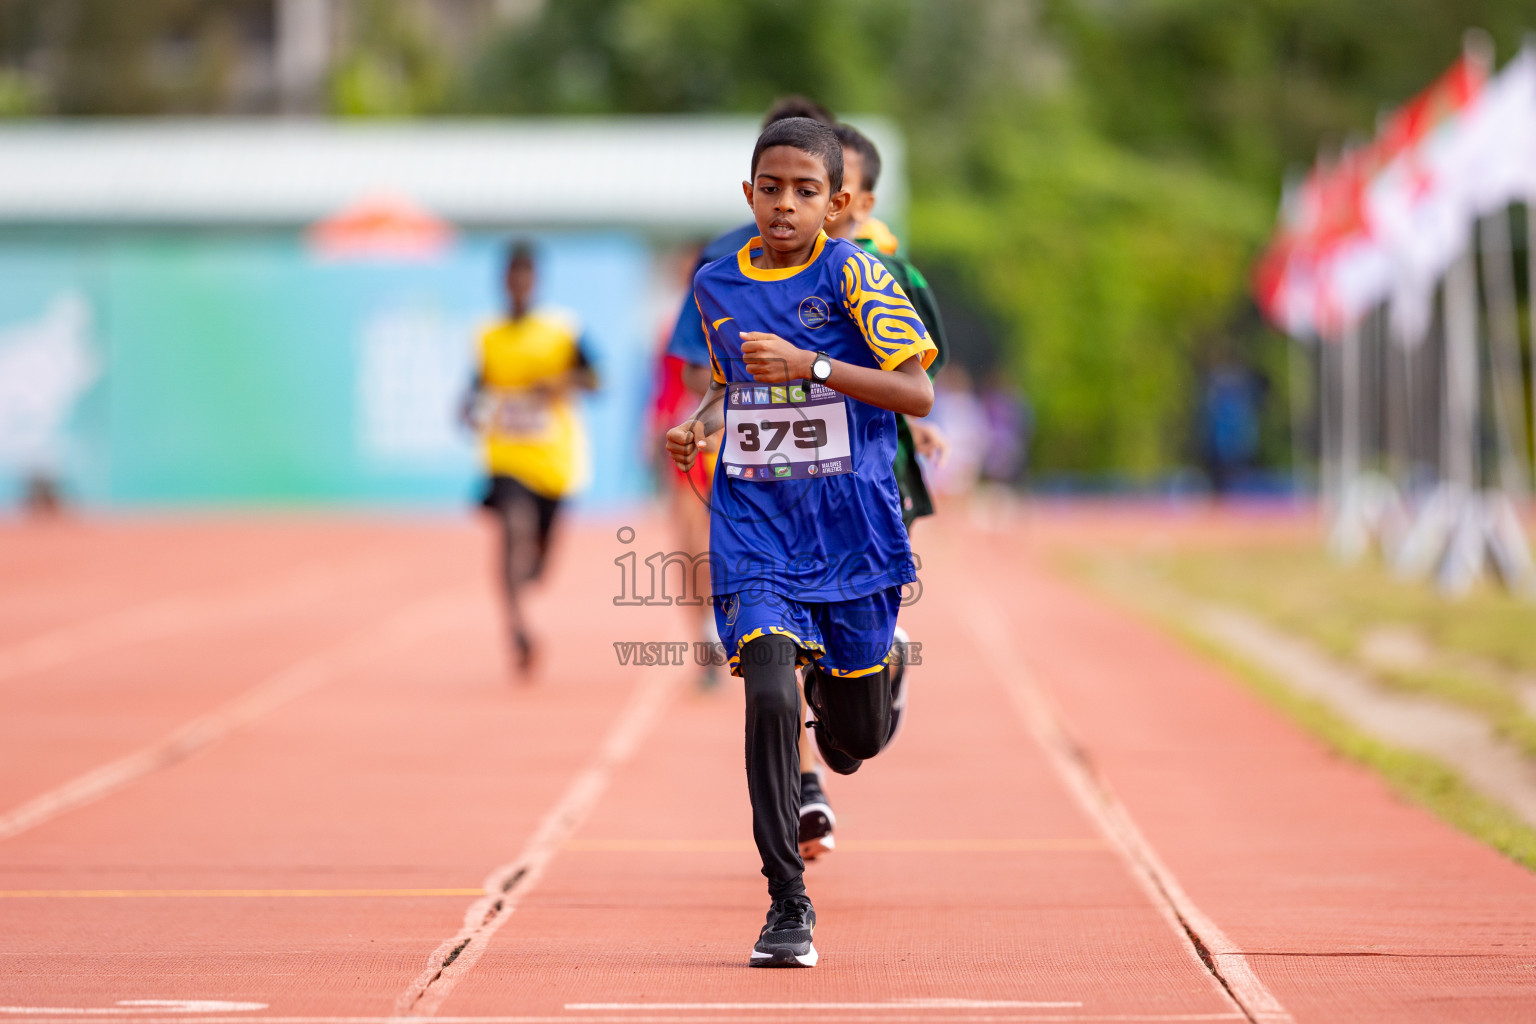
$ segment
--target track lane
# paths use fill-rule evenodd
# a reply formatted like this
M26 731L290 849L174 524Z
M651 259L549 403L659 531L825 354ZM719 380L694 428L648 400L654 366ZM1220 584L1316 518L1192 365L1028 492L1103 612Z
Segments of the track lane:
M812 870L810 883L823 917L823 966L811 972L749 972L740 967L763 911L741 776L739 692L685 697L657 728L434 1020L467 1023L764 1019L799 1011L823 1020L1240 1020L1051 773L945 596L967 588L1003 617L1038 680L1163 862L1297 1020L1519 1021L1533 998L1531 876L1391 796L1365 772L1331 757L1248 696L1231 678L1145 623L1049 570L1053 525L981 534L954 520L941 532L919 530L928 594L907 619L926 656L914 675L913 719L895 748L853 778L832 781L846 847ZM673 609L613 609L612 529L592 527L567 538L556 580L535 611L551 638L552 679L534 689L509 688L488 576L488 538L459 527L378 531L392 543L384 554L460 581L469 611L444 634L310 692L174 769L0 844L0 890L239 890L230 896L0 899L0 1013L12 1019L99 1020L124 999L251 1000L264 1010L212 1016L132 1014L134 1020L384 1024L396 998L455 928L486 869L522 849L600 742L642 669L618 669L608 640L686 637ZM2 1007L92 1010L91 1014L16 1014ZM236 640L246 653L292 632ZM789 1003L875 1004L795 1011ZM82 703L63 711L87 722L98 709Z
M322 517L258 518L247 516L209 516L183 519L64 519L56 521L0 522L0 578L8 584L0 590L0 651L52 631L124 614L133 615L159 602L193 599L303 565L317 565L369 551L399 530L386 520L327 519Z
M845 848L810 866L807 882L820 916L816 942L823 958L814 971L752 971L744 966L767 902L754 853L742 771L740 686L685 698L638 754L575 840L441 1009L440 1018L476 1018L515 1008L536 1014L611 1003L653 1016L685 1003L712 1020L745 1019L758 1010L710 1008L716 1001L792 1011L794 1003L854 1004L815 1012L817 1020L876 1019L853 1007L870 1004L910 1020L955 1019L959 999L969 1010L996 1019L1035 1019L1050 1004L1079 1004L1066 1019L1242 1019L1220 988L1067 795L1013 712L1009 698L945 610L947 588L965 585L952 565L925 574L928 596L903 614L913 638L924 642L924 665L912 669L911 717L896 745L853 776L829 782Z
M995 571L985 592L1010 617L1030 668L1060 706L1092 758L1196 904L1213 917L1263 982L1298 1020L1389 1020L1432 1023L1531 1020L1536 996L1536 876L1391 793L1373 774L1332 754L1256 699L1226 671L1126 608L1119 607L1051 566L1085 540L1079 526L1047 520L986 538ZM1175 517L1149 516L1142 537L1200 528ZM1213 537L1196 537L1193 543L1230 543L1235 525L1230 518ZM1283 536L1285 523L1263 524Z
M336 524L321 522L307 534L292 523L279 523L264 534L248 524L199 523L184 543L162 525L133 529L122 523L103 530L114 541L104 549L92 534L83 545L92 553L90 573L72 584L78 590L129 585L145 595L144 600L98 616L66 622L0 649L0 816L89 772L159 742L191 720L330 647L343 634L387 618L414 592L476 584L481 600L490 600L488 579L462 571L483 552L484 536L471 529L443 531L435 525L364 522L349 536ZM197 575L187 564L216 566L218 579L159 598L158 576L137 577L135 567L151 555L165 577L183 581ZM15 535L0 529L0 548L19 546ZM241 553L239 573L226 575L233 553Z
M456 530L402 531L396 542L441 561L456 548L473 556L445 569L460 578L466 604L456 626L305 694L191 760L0 845L0 889L300 889L445 890L459 894L526 837L589 755L626 691L610 670L612 651L587 644L595 616L557 615L548 622L550 675L541 686L517 688L509 680L489 575L490 538L466 526ZM109 1005L122 998L246 998L292 1013L385 1013L463 914L464 896L338 892L326 898L231 897L0 900L0 956L12 968L0 982L0 1005ZM580 595L612 585L600 567L567 580ZM556 593L550 604L570 608L571 595Z

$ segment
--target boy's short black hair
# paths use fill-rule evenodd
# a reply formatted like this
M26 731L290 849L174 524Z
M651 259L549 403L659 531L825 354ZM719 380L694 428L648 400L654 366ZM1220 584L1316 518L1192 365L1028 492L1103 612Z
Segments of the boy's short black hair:
M843 186L842 144L831 127L806 117L793 117L774 122L766 127L759 136L753 151L751 163L751 176L755 179L761 154L770 147L789 146L821 159L827 172L831 192L839 192Z
M511 242L507 247L504 268L508 270L524 266L532 268L536 265L536 249L532 242L522 239Z
M862 164L862 189L871 192L875 190L882 167L879 151L869 138L848 124L839 124L832 128L842 146L859 154Z
M765 128L778 121L798 117L805 117L829 126L836 124L836 118L826 107L806 97L797 94L782 97L776 100L763 119L761 127Z

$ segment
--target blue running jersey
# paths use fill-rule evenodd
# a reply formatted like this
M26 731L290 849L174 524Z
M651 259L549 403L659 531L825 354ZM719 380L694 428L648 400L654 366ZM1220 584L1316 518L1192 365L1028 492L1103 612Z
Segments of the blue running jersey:
M845 404L849 467L840 463L831 475L805 478L802 468L778 467L784 479L754 468L717 463L711 501L711 579L714 594L766 589L801 602L837 603L916 580L893 469L896 441L895 413L840 395ZM832 240L822 233L806 265L763 271L751 265L751 254L762 249L756 237L738 251L704 266L695 277L694 294L706 335L713 378L723 385L752 381L741 355L741 332L770 332L807 351L822 351L845 363L890 370L916 355L926 368L938 351L911 304L879 260L847 240ZM768 403L769 410L726 406L728 430L751 431L752 444L774 446L787 438L785 430L765 430L762 442L750 415L761 413L793 419L789 403L826 390L807 382L751 387L741 400ZM802 435L799 423L783 450L792 453ZM800 448L816 442L807 436Z

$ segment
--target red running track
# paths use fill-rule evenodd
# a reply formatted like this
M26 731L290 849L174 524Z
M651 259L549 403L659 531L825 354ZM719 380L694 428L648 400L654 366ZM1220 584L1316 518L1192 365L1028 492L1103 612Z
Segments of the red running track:
M9 526L0 533L0 1019L357 1024L411 1017L465 1022L884 1021L1536 1021L1536 878L1414 808L1287 725L1206 660L1046 568L1054 545L1096 536L1118 543L1170 529L1205 538L1291 527L1232 519L1164 520L1145 514L1045 518L991 533L948 522L919 525L925 594L903 617L923 653L900 742L853 778L832 780L841 849L809 869L823 962L815 971L750 971L743 966L767 902L748 837L738 687L697 693L690 668L620 666L614 641L690 639L679 608L617 606L620 554L671 548L668 531L647 519L624 545L609 522L568 531L535 613L549 656L537 686L510 683L491 583L491 540L472 524L301 519Z

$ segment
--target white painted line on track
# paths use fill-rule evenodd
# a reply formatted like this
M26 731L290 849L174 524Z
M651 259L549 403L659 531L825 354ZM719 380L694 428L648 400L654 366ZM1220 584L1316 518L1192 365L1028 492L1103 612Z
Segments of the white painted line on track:
M1038 1001L919 998L917 999L873 1002L705 1002L609 1003L566 1003L564 1009L577 1011L684 1010L903 1010L926 1009L1063 1009L1078 1008L1084 1005L1079 1001Z
M436 897L478 895L482 890L478 888L356 888L352 889L163 889L33 890L0 890L0 899L234 899L335 898Z
M629 759L682 685L686 675L681 672L643 673L626 706L593 757L549 811L516 860L495 869L485 881L485 895L468 907L461 930L434 951L427 967L396 1001L397 1017L431 1017L456 986L481 958L494 935L510 917L526 894L536 886L551 862L585 819L605 791L616 768Z
M1257 976L1242 950L1192 901L1103 778L1097 774L1051 700L1010 638L1014 635L994 606L970 593L959 595L964 602L958 616L1009 692L1032 735L1075 800L1121 855L1135 878L1202 967L1214 974L1224 996L1251 1020L1268 1024L1290 1024L1292 1017ZM1202 947L1214 966L1207 965L1195 943Z
M275 1016L131 1018L135 1024L230 1024L231 1020L246 1024L409 1024L429 1021L433 1024L610 1024L616 1020L629 1024L696 1024L702 1020L760 1024L764 1016L646 1016L612 1015L585 1016L565 1015L485 1016ZM1233 1012L1210 1014L996 1014L821 1015L815 1019L819 1022L835 1021L850 1024L1000 1024L1007 1022L1048 1022L1052 1024L1084 1024L1124 1022L1128 1024L1171 1024L1246 1020L1245 1014ZM8 1024L96 1024L98 1017L74 1018L54 1016L48 1017L8 1019Z
M0 1006L0 1015L74 1015L125 1015L136 1014L241 1012L268 1009L268 1003L213 1000L136 999L132 1000L119 1000L113 1007L85 1008L63 1008L16 1006ZM178 1023L186 1018L176 1017Z
M452 599L439 595L415 602L379 622L358 631L338 643L277 672L210 713L194 719L160 741L97 768L0 815L0 840L8 839L74 809L96 801L159 770L174 765L299 696L350 670L354 670L462 620L468 603L466 599Z

